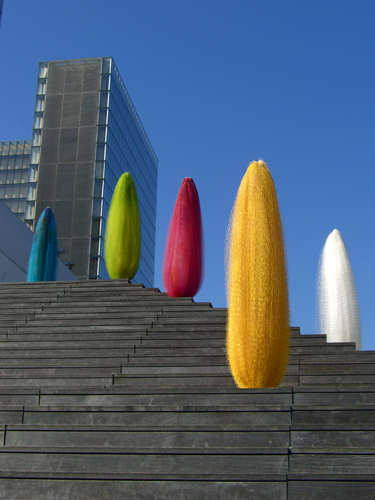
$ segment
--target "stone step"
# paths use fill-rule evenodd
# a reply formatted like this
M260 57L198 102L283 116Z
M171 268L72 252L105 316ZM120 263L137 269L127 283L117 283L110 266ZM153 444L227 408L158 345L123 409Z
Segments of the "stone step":
M2 315L5 313L24 315L24 311L30 310L32 314L36 310L41 310L42 307L50 307L49 302L47 303L36 301L25 302L15 301L4 303L4 299L1 299L0 308Z
M344 427L351 426L352 431L375 425L374 412L365 407L354 410L349 407L325 407L318 410L304 409L293 409L293 413L286 405L262 406L256 405L235 409L224 406L190 406L186 404L180 408L164 406L131 406L128 411L126 406L97 406L93 407L83 406L57 406L51 407L42 405L25 407L9 406L2 406L0 413L0 421L7 424L70 425L131 425L134 429L151 426L170 430L171 426L184 430L203 427L212 430L220 430L222 426L233 427L238 430L245 430L250 426L265 426L294 425L299 424L315 426L317 430L327 426Z
M173 407L159 406L148 407L106 406L101 407L75 406L30 406L21 407L11 406L0 408L0 423L37 425L83 425L106 426L113 425L132 426L133 430L155 428L167 430L174 428L182 430L197 429L203 428L212 431L231 427L238 431L259 426L278 426L291 424L291 413L290 408L283 405L261 406L254 405L248 409L229 409L225 407L209 406L202 407L190 406L186 404L181 410L177 410ZM14 413L12 421L10 413Z
M213 374L230 374L230 369L226 361L224 364L218 365L208 365L182 366L184 365L176 366L168 366L140 365L132 366L131 363L122 365L121 373L125 375L147 376L156 375L165 375L179 377L186 375L198 374L203 376ZM288 365L286 372L287 375L294 375L298 374L298 365Z
M293 406L292 419L292 424L309 424L320 425L335 424L333 425L342 424L347 425L349 424L353 426L358 425L375 425L375 406L371 407L367 405L360 406L359 405L355 407L349 404L346 406L327 406L329 405L321 406L315 405L312 407L296 405Z
M101 375L96 373L94 377L92 374L84 375L63 375L59 374L46 376L40 375L41 376L34 375L30 378L27 374L15 376L0 375L0 383L1 387L52 387L77 386L81 387L100 386L104 387L113 383L113 374Z
M26 327L31 328L50 328L52 332L57 328L65 327L65 329L73 329L77 326L85 326L90 327L97 326L101 326L124 325L124 327L137 326L145 325L150 327L153 321L156 321L156 317L151 315L144 315L123 317L119 315L104 317L92 317L88 318L82 317L69 317L69 314L65 319L63 315L57 318L40 318L39 315L36 317L29 318L25 321L17 324L17 330ZM5 328L9 323L9 327L14 325L11 322L6 320L0 320L0 328Z
M217 326L209 327L202 325L202 327L185 330L181 329L169 329L159 328L159 323L154 321L151 329L148 330L148 335L152 338L173 338L177 339L192 338L212 338L213 336L224 339L226 336L226 332L225 328L218 328ZM291 330L290 338L294 340L303 340L299 334ZM317 336L313 336L314 341ZM309 340L306 338L305 342Z
M68 349L61 346L56 348L40 349L9 349L0 351L0 357L9 358L20 358L20 355L26 358L34 358L38 357L43 358L52 358L89 357L116 357L122 355L125 361L127 358L127 354L134 352L134 348L130 345L129 346L110 348L100 348L96 347L91 349L77 347Z
M20 295L18 294L0 297L1 308L9 307L14 309L20 306L31 307L41 307L43 304L45 308L60 308L66 310L79 306L92 308L95 304L116 309L120 307L126 308L143 307L172 308L177 307L181 309L187 308L193 311L198 311L214 314L215 310L205 303L197 303L184 299L175 299L176 302L171 304L171 299L165 296L159 296L147 295L142 299L137 294L127 297L116 295L109 297L106 295L93 296L91 295L86 297L81 295L69 296L63 294L53 293L49 294L34 294ZM220 312L221 315L225 315L225 312Z
M369 451L362 454L353 453L353 451L345 453L336 453L332 452L322 453L318 451L314 452L311 449L309 453L295 452L292 448L290 456L289 473L296 473L323 474L369 474L373 475L375 470L375 451Z
M43 293L30 293L26 294L18 293L2 295L0 294L0 307L1 311L12 310L23 310L20 308L39 308L43 305L48 307L52 302L57 300L58 294L51 292L45 292Z
M17 325L14 332L26 335L30 333L38 333L51 334L58 333L62 334L66 333L71 334L75 332L76 334L83 333L85 334L89 332L97 333L106 332L110 333L119 332L125 332L129 331L134 332L145 332L148 323L140 324L134 324L130 325L125 322L118 324L102 325L104 324L92 325L81 325L75 326L73 325L57 326L52 327L48 326L48 322L44 322L44 326L34 325L31 321L24 325Z
M64 302L53 302L43 307L43 314L54 315L52 314L68 315L75 314L96 315L105 313L120 314L152 313L156 313L162 316L169 310L177 311L179 316L187 313L192 314L200 314L208 316L217 314L215 310L200 306L199 304L194 304L193 311L190 304L177 306L170 306L163 303L155 303L155 301L143 301L139 303L120 302L111 302L103 300L95 308L91 302L74 301L71 305ZM0 307L0 311L7 309ZM33 313L33 309L29 307L29 310Z
M286 474L288 469L288 455L287 450L271 452L269 454L245 453L232 454L220 453L172 454L150 452L146 454L112 452L108 449L100 453L78 452L67 450L63 453L58 449L51 449L47 451L37 448L0 447L0 467L1 471L22 472L22 471L52 473L57 470L60 472L78 475L83 474L93 477L97 474L121 473L125 479L130 474L142 475L147 474L156 474L158 470L174 479L186 475L193 479L197 475L210 477L210 479L222 480L224 477L229 478L234 474L244 474L250 470L255 474Z
M188 315L182 313L180 317L174 316L169 318L167 314L163 314L163 315L159 317L159 323L161 327L168 326L173 326L178 327L186 325L192 326L196 325L201 326L201 324L223 325L225 328L227 322L226 317L217 316L213 314L209 316L204 314L198 315L200 314Z
M21 342L28 342L31 346L33 342L47 342L60 343L64 345L68 342L100 341L104 343L108 340L110 342L117 341L123 341L134 338L140 343L140 339L147 335L147 328L134 328L127 330L103 331L97 330L90 332L62 332L55 333L51 332L38 333L33 331L31 333L25 332L21 333L16 331L9 331L0 335L0 339L5 343L10 342L16 343Z
M208 355L225 354L226 350L224 346L222 347L199 347L171 346L155 345L151 346L144 343L136 347L136 354L142 355L169 356L178 355L176 356L191 355L189 356L198 355ZM324 344L304 347L302 346L291 346L290 353L292 355L300 354L301 350L308 351L311 353L327 352L348 351L355 351L354 345L340 345Z
M127 283L126 280L109 280L91 281L83 280L81 281L44 282L16 283L0 283L0 294L2 293L7 294L12 292L19 293L37 293L38 291L53 290L61 289L67 292L78 293L90 292L99 293L103 291L107 293L115 292L130 293L149 293L167 296L165 292L160 292L159 288L147 288L142 284Z
M97 329L89 333L81 332L72 332L68 331L55 333L52 327L49 332L39 333L32 328L28 331L27 326L31 324L26 322L26 325L19 325L17 329L9 330L0 335L0 339L8 339L12 341L18 341L47 340L54 339L52 340L86 339L97 338L94 334L100 334L100 338L105 339L122 339L125 333L127 334L133 330L139 332L136 334L146 340L148 338L153 340L164 339L170 341L173 337L179 345L181 340L188 340L197 339L203 342L206 339L219 339L221 343L226 341L223 332L218 331L190 332L189 334L177 332L169 333L163 333L155 332L152 327L145 326L137 327L137 325L133 325L132 329L122 331L114 330L113 332L109 330L98 333ZM291 337L291 342L295 345L300 345L301 341L300 337ZM354 363L359 361L354 359Z
M365 474L354 474L332 473L328 474L288 473L288 500L314 500L323 498L328 499L353 500L353 499L372 500L375 498L375 475Z
M370 384L375 384L375 373L369 373L364 371L360 374L346 374L344 370L341 374L337 369L336 374L322 375L309 375L299 374L299 386L308 385L337 385Z
M71 336L67 339L61 338L56 338L53 334L43 340L37 339L31 339L29 335L17 335L23 340L13 340L13 335L9 335L7 340L0 341L0 351L10 349L22 349L26 350L31 349L46 349L50 348L54 349L83 347L87 346L88 349L99 348L103 348L132 345L133 342L142 345L143 339L142 335L128 331L126 335L118 335L115 337L103 339L98 335L95 336L91 335L91 338L81 338L78 334L75 338ZM214 338L211 342L212 345L216 345Z
M187 387L193 387L202 385L223 386L235 386L235 383L228 369L228 374L218 374L216 375L200 373L199 375L191 374L193 375L180 374L178 378L172 374L166 375L160 374L147 376L147 374L138 376L134 375L129 375L123 374L114 376L114 385L131 385L135 387L144 385L150 387L156 385L172 387L178 386ZM286 374L283 379L281 386L298 385L298 375L290 375Z
M290 440L292 451L305 449L305 453L314 452L317 450L333 450L337 453L346 453L350 450L356 450L361 452L370 448L375 451L375 426L371 426L367 429L354 430L349 427L344 430L340 427L336 429L319 429L313 428L307 429L303 427L299 428L292 425L290 436Z
M293 453L325 453L346 454L350 451L357 453L375 451L375 427L357 430L349 429L299 430L285 425L249 428L245 431L238 431L230 428L221 431L195 430L186 431L178 429L163 430L150 428L146 430L137 430L124 426L102 426L94 428L90 426L71 426L27 425L6 425L2 435L2 442L4 446L51 448L61 447L86 448L121 448L124 452L133 448L139 448L145 450L149 448L167 448L175 453L179 450L185 453L196 453L198 448L204 449L209 452L214 449L231 449L232 454L238 448L244 451L253 449L262 450L273 448L287 448L291 446Z
M122 289L118 289L109 287L105 290L102 290L95 287L91 289L75 289L73 288L57 292L60 297L64 297L68 300L72 300L77 296L84 299L89 298L95 301L99 301L101 296L105 295L107 299L116 298L125 298L127 299L133 297L137 300L141 300L144 298L155 298L156 300L160 298L167 299L172 304L176 302L181 303L195 303L195 301L190 297L169 298L167 294L147 288L139 289L130 287L126 287Z
M226 354L199 356L200 355L170 356L144 355L140 354L139 351L135 354L129 354L129 366L170 366L174 366L178 367L182 365L184 366L199 365L203 366L208 365L227 365L227 358ZM298 355L290 355L289 357L288 364L291 365L299 364Z
M162 315L158 320L158 322L154 324L154 328L157 332L159 330L165 332L175 331L182 332L186 332L198 330L203 330L212 329L220 331L226 331L226 320L223 318L219 318L217 322L212 323L208 322L193 321L189 322L179 322L174 320L174 323L170 322L167 323L162 320ZM300 335L299 331L294 328L291 328L291 335L299 336ZM318 335L311 335L311 337L315 337Z
M178 377L191 376L230 375L230 370L228 365L193 366L149 366L145 367L139 366L133 367L128 365L124 359L118 358L112 364L105 360L100 360L99 367L92 358L85 358L85 362L79 363L74 363L75 366L59 366L53 365L49 362L46 367L43 359L31 366L19 363L19 366L4 367L0 361L0 377L4 377L8 378L12 376L25 377L59 376L63 376L70 373L73 376L90 376L88 375L96 376L111 373L123 374L127 376L148 377L153 375L161 377L166 376L173 376ZM286 371L286 376L298 374L298 365L290 365Z
M12 341L11 339L7 341L0 341L0 353L15 350L34 350L32 351L51 349L74 349L78 348L90 350L95 349L122 348L133 347L134 344L141 344L142 340L142 336L134 334L130 335L128 335L121 338L111 339L99 339L101 338L82 339L78 338L75 340L71 338L65 341L58 339L51 338L47 340L34 340Z
M357 363L362 364L371 363L375 363L375 351L357 351L353 352L340 352L339 354L335 353L319 354L314 354L300 353L300 359L301 365L313 364L330 365L334 364L351 363Z
M363 385L347 386L328 386L294 387L294 403L297 405L309 405L312 407L316 405L320 406L333 404L334 405L350 405L354 408L359 404L371 405L370 408L375 408L375 389L374 385Z
M300 360L300 375L307 375L316 374L318 373L322 375L325 374L329 375L334 374L344 373L345 375L358 374L375 374L375 362L370 363L360 362L354 362L354 360L347 362L338 363L328 364L317 363L313 364L304 364L304 360Z
M145 318L152 321L157 321L158 315L157 311L143 310L139 310L123 311L125 310L118 311L114 314L110 311L101 312L99 311L86 312L85 309L77 309L76 312L69 311L63 312L50 311L45 310L42 312L37 312L29 319L35 322L44 321L53 324L58 321L85 321L88 323L99 321L117 320L136 320L141 321Z
M31 379L35 378L40 379L53 377L55 379L59 377L63 378L70 377L68 378L75 377L85 378L92 377L111 377L114 373L121 374L121 362L116 365L109 366L102 366L56 367L30 367L8 368L0 367L0 383L1 385L4 379L14 378L29 379L29 383L31 383ZM44 382L41 382L44 386Z
M144 367L156 366L155 367L165 366L178 368L182 365L195 365L199 366L216 364L217 365L228 365L226 356L201 356L196 362L197 356L151 356L142 356L138 354L132 354L129 359L130 366L138 366L140 370ZM291 354L288 361L288 365L298 365L298 372L302 375L316 375L320 376L324 374L333 375L337 375L344 374L345 376L355 374L375 374L375 363L364 364L356 363L347 363L327 365L313 364L304 365L299 362L298 354ZM141 345L145 345L143 337ZM135 342L136 345L140 344Z
M64 473L54 473L55 480L49 475L39 473L39 479L36 473L30 473L19 479L16 472L6 473L0 472L0 498L18 500L28 498L44 500L67 498L76 500L84 498L95 500L122 498L138 500L162 499L185 500L219 500L238 499L286 500L286 475L279 474L271 479L267 476L254 474L251 480L238 474L231 475L230 479L220 478L212 481L209 477L205 480L188 479L182 475L174 475L175 480L171 481L167 477L163 480L155 474L143 475L145 480L137 478L137 474L128 475L125 481L122 474L105 474L97 473L94 479L77 477L73 480ZM360 500L368 500L363 495Z
M2 370L6 369L51 368L76 368L83 367L98 368L120 366L123 364L128 364L128 355L119 355L112 357L103 357L98 353L89 352L87 356L63 357L39 357L37 356L24 358L22 349L18 357L9 358L7 357L0 358L0 369Z
M287 449L289 445L289 426L276 426L263 429L256 427L242 431L230 429L223 431L192 430L184 431L177 429L164 430L154 429L135 431L125 426L103 426L94 429L90 426L65 426L9 425L5 427L3 442L5 447L72 448L121 448L123 452L134 450L141 454L142 450L164 449L168 453L181 452L185 454L216 450L230 449L232 453L245 452L252 449L262 449L268 452L270 448ZM296 437L296 442L303 443L300 438ZM365 431L360 431L362 436L365 436Z
M135 388L131 388L133 392L127 390L123 387L111 386L104 390L86 388L81 392L78 387L74 392L71 388L68 392L62 388L58 390L43 389L38 393L16 394L6 394L0 393L0 400L6 404L14 396L15 405L20 397L27 396L34 401L36 395L41 406L86 406L90 407L99 406L103 407L127 405L128 407L143 406L146 410L150 407L168 407L180 411L188 407L206 407L211 408L215 406L227 409L253 409L255 405L259 407L273 405L282 406L289 410L292 403L292 395L288 387L282 392L283 387L276 390L244 392L234 388L230 391L219 393L215 392L212 388L208 388L210 392L194 391L188 392L181 388L177 391L166 392L161 389L157 392L152 390L146 391L144 387L142 392L136 393Z
M165 334L154 334L154 328L153 330L148 331L148 335L142 337L142 343L146 346L150 346L162 344L165 346L178 347L180 346L185 347L190 345L195 346L200 346L208 345L215 342L219 345L225 345L226 340L224 336L220 336L214 331L211 336L207 335L202 336L201 333L195 333L193 338L191 334L185 336L181 335L177 337L174 332L169 335ZM290 347L299 346L327 346L325 339L319 338L305 341L305 339L291 337L290 342Z
M180 367L172 366L131 366L130 363L122 366L121 374L128 375L142 376L161 375L172 375L176 377L187 375L205 375L210 374L214 375L219 374L223 374L227 375L231 373L228 364L221 365L199 366L178 366Z
M309 345L303 344L299 346L295 346L290 349L293 354L327 354L331 353L336 354L349 352L350 353L356 352L356 347L354 342L352 343L349 342L345 343L333 343Z

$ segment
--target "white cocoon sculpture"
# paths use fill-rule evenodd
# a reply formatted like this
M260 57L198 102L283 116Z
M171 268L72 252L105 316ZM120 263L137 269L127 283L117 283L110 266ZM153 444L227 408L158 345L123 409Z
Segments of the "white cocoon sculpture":
M318 274L318 311L320 326L320 332L327 335L327 342L356 342L356 347L359 351L361 347L361 337L359 313L354 278L346 246L342 237L339 231L335 229L328 237L321 253Z

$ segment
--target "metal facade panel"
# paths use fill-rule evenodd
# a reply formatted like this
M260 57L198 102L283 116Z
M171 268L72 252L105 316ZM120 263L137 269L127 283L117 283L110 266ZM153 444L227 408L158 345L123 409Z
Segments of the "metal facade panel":
M92 60L86 64L84 71L83 86L83 92L95 91L99 89L100 78L101 68L101 59L95 59L97 60Z
M98 91L94 92L86 92L82 94L81 117L80 126L95 126L95 128L97 124L98 110L98 101L99 97L98 95Z
M81 93L82 91L84 71L80 65L69 65L69 63L66 67L64 87L64 93L71 93L76 92Z
M94 161L95 159L96 147L97 127L81 127L79 131L79 136L78 149L77 160L78 162L83 161L87 162L88 161Z
M64 88L65 74L65 65L63 65L59 62L50 62L48 70L48 85L47 94L55 94L62 93Z
M41 149L41 154L40 163L43 164L57 163L58 152L60 129L50 129L46 128L43 132L43 146Z
M51 165L40 165L39 180L38 184L37 199L37 207L40 203L45 206L39 211L41 212L46 207L45 202L46 200L50 200L55 198L56 172L56 165L55 164Z
M64 129L61 129L60 139L60 143L58 161L59 163L72 162L76 162L78 139L78 128L68 128Z
M75 93L77 94L64 94L63 99L61 127L78 127L80 122L81 100L81 94Z
M44 130L50 128L59 128L61 123L61 116L63 95L46 95L45 105L44 120Z
M75 199L92 199L93 187L94 163L81 163L77 163L75 179Z

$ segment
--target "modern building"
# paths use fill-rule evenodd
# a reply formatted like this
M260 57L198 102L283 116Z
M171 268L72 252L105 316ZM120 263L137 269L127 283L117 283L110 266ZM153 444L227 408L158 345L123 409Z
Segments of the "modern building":
M31 141L17 141L13 142L0 142L0 199L22 220L24 220L28 182L31 145Z
M140 208L141 226L141 258L139 268L134 280L153 287L154 271L155 237L158 160L112 57L100 58L45 62L39 63L36 98L31 142L2 143L2 157L5 174L0 171L0 191L4 187L4 196L0 197L22 218L30 229L34 230L39 217L45 206L50 206L54 213L57 225L61 261L74 264L72 271L80 279L109 278L104 261L104 241L106 221L110 202L116 183L122 173L129 172L133 177L137 190ZM27 192L25 197L25 177L22 169L26 163L29 154ZM4 186L1 181L3 175Z

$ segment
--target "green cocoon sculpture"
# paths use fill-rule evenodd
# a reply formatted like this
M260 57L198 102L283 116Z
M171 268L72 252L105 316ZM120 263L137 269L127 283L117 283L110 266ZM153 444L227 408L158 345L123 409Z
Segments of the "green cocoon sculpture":
M57 233L55 219L51 208L47 207L40 215L36 228L31 249L28 268L28 282L43 281L56 281L57 263L58 252Z
M139 265L141 240L140 235L140 221L138 200L136 188L133 179L129 173L124 173L117 182L112 198L106 223L105 242L105 261L108 272L112 279L132 279L136 273Z

